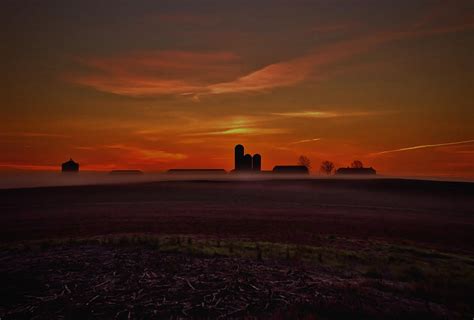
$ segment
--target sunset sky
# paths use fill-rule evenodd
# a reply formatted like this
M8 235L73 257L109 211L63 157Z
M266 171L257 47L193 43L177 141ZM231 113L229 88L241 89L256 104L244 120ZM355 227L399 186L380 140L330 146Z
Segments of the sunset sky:
M474 178L474 1L333 0L329 1L272 0L234 1L171 0L167 1L125 1L3 0L0 5L2 44L1 52L0 171L21 170L59 170L59 164L71 157L81 164L81 170L137 169L159 171L171 168L233 168L233 146L238 143L244 144L248 153L261 153L263 169L270 169L277 164L295 164L299 155L308 155L316 172L322 160L331 160L338 166L348 166L355 158L387 175L407 175Z

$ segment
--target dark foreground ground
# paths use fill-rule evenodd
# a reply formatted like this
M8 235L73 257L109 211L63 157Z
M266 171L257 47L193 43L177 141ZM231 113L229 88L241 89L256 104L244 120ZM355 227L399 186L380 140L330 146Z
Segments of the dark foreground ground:
M130 319L198 317L202 318L233 317L311 318L388 318L393 319L426 317L432 319L458 317L469 310L466 297L452 296L445 300L439 293L427 291L416 283L391 279L384 279L368 273L363 274L353 270L342 271L321 264L307 263L292 259L282 260L250 259L246 257L208 256L177 253L164 253L148 247L96 245L87 244L52 248L13 254L2 255L2 297L9 310L2 310L5 318L34 318L53 319L61 317L78 319L107 318ZM452 309L453 298L457 299L457 310Z
M326 319L354 317L364 318L472 318L474 311L472 293L474 289L474 184L445 182L380 179L374 180L232 181L182 181L121 185L61 187L0 190L1 292L0 315L1 319L36 318L40 319L61 318L205 318L228 317L317 318Z

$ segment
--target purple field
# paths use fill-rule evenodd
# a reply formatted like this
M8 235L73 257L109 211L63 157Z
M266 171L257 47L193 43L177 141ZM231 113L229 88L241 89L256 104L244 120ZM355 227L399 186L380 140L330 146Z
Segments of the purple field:
M216 181L175 181L101 185L8 189L0 190L0 239L2 243L1 265L3 288L1 294L10 296L0 306L1 319L69 317L74 313L86 318L212 317L333 318L351 316L362 318L460 318L473 316L474 307L471 295L474 284L474 183L389 179L356 180L302 180Z
M175 181L135 184L121 184L0 190L0 240L5 241L27 240L100 235L115 233L142 233L211 235L218 237L241 237L275 241L313 243L317 234L331 234L362 239L384 239L400 242L411 242L460 250L471 250L474 242L474 183L404 180L379 179L375 180L277 180L253 181Z

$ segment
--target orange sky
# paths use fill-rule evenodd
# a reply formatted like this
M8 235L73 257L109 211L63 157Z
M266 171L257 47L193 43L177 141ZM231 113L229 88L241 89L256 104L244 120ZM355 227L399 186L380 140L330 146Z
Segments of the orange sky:
M73 1L66 3L47 0L39 2L7 1L0 15L6 48L0 53L4 67L1 78L0 170L57 170L60 163L71 157L80 162L82 170L136 169L157 171L173 168L233 168L233 146L238 143L244 144L249 153L261 153L263 169L270 169L277 164L295 164L299 155L308 155L316 172L321 161L331 160L338 166L346 166L356 158L383 174L474 178L474 61L474 4L470 1L341 1L238 1L160 1Z

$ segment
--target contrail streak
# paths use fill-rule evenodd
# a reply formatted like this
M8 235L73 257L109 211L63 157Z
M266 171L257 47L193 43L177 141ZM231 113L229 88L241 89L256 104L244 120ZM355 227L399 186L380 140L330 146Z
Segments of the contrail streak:
M314 139L309 139L301 140L289 143L290 145L295 144L305 143L310 142L319 141L322 139L320 138L312 138Z
M466 144L473 143L474 143L474 138L473 140L469 140L454 142L435 144L420 145L416 146L408 147L397 149L378 152L377 153L373 153L370 155L379 155L398 152L408 151L420 149L432 148L445 146Z

